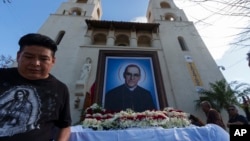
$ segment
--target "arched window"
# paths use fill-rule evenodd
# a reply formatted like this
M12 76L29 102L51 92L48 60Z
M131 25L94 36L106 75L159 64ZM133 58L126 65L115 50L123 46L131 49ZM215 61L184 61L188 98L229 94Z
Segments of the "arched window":
M106 41L107 41L106 35L102 33L97 33L99 34L95 34L93 38L94 42L92 43L95 45L106 45Z
M63 10L63 13L61 14L65 15L66 14L66 10Z
M161 2L160 4L161 8L171 8L170 4L166 2Z
M65 34L65 31L60 31L57 36L56 41L55 41L57 45L59 45L62 39Z
M98 18L100 18L100 9L98 8L97 10Z
M118 46L129 46L129 37L127 35L121 34L117 36L116 35L115 45Z
M151 39L147 36L143 35L138 37L138 42L137 43L138 47L150 47L151 45Z
M184 51L188 51L188 50L187 46L183 37L179 36L178 39L179 44L183 52Z
M149 20L151 17L151 12L149 12L148 17Z
M173 14L169 14L169 13L165 15L165 20L170 21L175 21L176 20Z
M81 11L83 11L79 8L75 7L76 8L72 8L71 13L71 15L80 16L81 15Z

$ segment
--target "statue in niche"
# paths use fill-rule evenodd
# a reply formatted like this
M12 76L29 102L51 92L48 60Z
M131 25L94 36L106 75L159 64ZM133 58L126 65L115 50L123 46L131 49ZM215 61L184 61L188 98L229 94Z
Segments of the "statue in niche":
M80 78L80 82L83 82L81 83L86 84L87 80L88 80L91 69L91 62L92 62L91 58L87 57L89 58L86 58L86 60L83 66L82 66Z

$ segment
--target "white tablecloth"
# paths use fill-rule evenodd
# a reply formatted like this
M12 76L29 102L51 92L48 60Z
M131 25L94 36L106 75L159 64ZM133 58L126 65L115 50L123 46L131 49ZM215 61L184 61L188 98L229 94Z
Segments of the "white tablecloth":
M207 125L202 127L191 126L184 128L180 128L164 129L160 127L148 128L144 129L140 128L133 128L122 130L117 130L99 131L95 131L91 129L85 129L80 126L81 125L73 126L71 128L71 132L70 141L229 141L229 134L225 130L220 127L216 125L210 124Z

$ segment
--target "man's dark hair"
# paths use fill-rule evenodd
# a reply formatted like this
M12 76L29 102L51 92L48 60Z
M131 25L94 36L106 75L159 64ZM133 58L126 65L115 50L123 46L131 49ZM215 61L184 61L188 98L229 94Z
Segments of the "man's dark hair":
M130 64L127 66L126 67L124 71L123 75L124 79L125 77L126 72L127 74L128 68L133 67L134 67L138 68L139 72L140 75L141 73L140 67L134 64Z
M55 42L49 37L38 33L31 33L27 34L21 37L18 43L20 47L18 52L21 52L25 46L36 45L42 46L49 49L53 52L53 56L54 56L56 51L57 51L57 46Z
M190 115L188 118L191 120L191 123L197 126L204 126L205 124L197 117L191 114Z

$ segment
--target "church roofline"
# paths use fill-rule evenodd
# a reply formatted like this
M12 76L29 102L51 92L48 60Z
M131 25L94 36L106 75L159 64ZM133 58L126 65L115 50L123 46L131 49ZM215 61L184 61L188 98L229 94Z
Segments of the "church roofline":
M89 29L93 28L97 28L114 29L118 29L135 30L145 30L154 32L158 32L158 29L160 24L158 23L147 23L125 22L112 21L96 20L91 20L87 19L86 22L88 26Z

